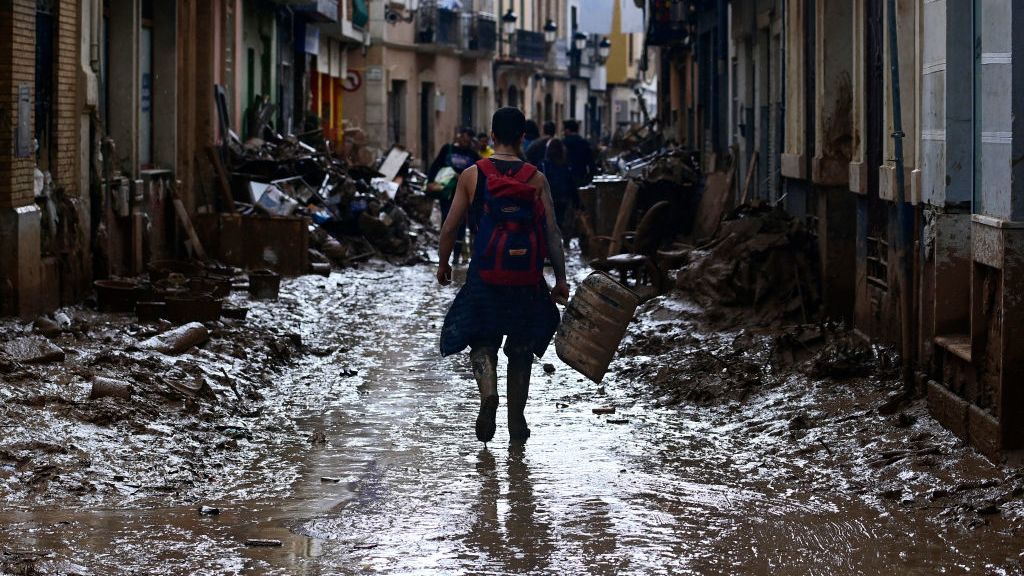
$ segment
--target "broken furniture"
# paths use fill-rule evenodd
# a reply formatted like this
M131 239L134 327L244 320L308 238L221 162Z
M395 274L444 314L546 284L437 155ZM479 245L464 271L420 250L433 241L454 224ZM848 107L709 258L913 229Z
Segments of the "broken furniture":
M594 260L589 264L596 270L616 273L622 284L627 285L632 277L635 289L645 299L661 293L664 285L661 271L657 264L657 254L671 235L671 206L669 202L663 201L655 204L647 211L637 227L636 231L617 233L618 239L611 237L608 257ZM623 211L632 211L629 190L623 203ZM626 225L624 216L616 227L623 230ZM626 248L626 252L621 252L620 247Z

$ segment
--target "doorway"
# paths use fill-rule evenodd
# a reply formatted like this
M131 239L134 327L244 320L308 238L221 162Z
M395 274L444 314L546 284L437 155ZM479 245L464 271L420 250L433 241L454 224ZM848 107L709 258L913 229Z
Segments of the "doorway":
M424 82L421 84L420 113L420 155L423 159L425 166L429 164L434 152L433 132L434 84L429 82Z

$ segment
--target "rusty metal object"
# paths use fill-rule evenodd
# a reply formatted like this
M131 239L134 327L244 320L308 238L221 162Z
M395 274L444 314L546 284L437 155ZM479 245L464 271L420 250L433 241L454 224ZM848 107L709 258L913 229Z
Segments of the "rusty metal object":
M581 284L566 308L555 338L556 351L559 358L595 383L601 382L611 362L640 302L636 295L603 272L594 272Z

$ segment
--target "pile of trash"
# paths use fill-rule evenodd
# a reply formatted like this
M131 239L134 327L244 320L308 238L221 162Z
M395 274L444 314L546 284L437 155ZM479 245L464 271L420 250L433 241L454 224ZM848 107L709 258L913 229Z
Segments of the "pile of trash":
M732 210L723 220L710 240L692 252L689 265L678 271L676 285L691 294L693 298L726 321L738 321L741 317L757 325L776 325L786 322L808 323L816 315L820 302L819 283L815 241L802 222L793 218L781 208L755 201ZM727 308L735 308L732 315Z
M428 248L436 242L436 232L430 224L434 201L423 193L427 176L409 167L409 153L396 147L375 166L351 166L332 154L328 143L324 140L317 149L293 135L272 140L250 139L239 149L233 146L230 163L231 189L235 211L245 214L260 213L273 216L308 216L315 226L311 239L311 260L343 267L372 256L381 256L397 263L411 263L424 259ZM244 190L244 196L239 198L238 189Z

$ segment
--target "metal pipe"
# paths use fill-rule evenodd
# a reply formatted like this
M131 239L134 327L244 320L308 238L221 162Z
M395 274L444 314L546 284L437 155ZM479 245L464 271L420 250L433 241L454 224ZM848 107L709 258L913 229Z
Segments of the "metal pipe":
M100 42L101 24L102 18L101 14L102 10L102 0L90 0L90 65L93 71L98 74L100 73Z
M913 385L913 372L912 368L913 346L912 338L913 274L911 255L911 239L912 214L906 203L903 150L903 139L900 84L899 77L899 52L897 28L896 0L888 0L888 22L890 42L890 77L893 105L893 128L897 221L896 251L898 262L897 276L899 287L901 328L901 361L904 386L909 390Z

